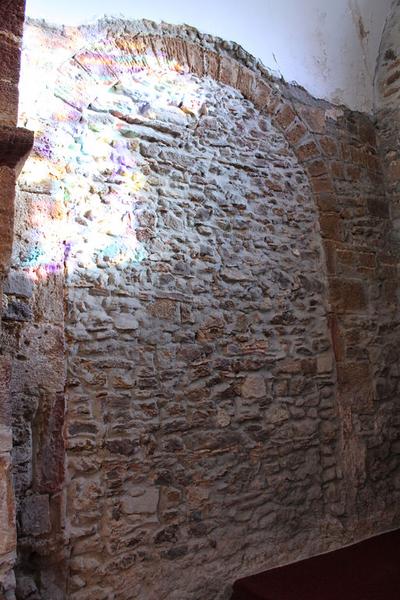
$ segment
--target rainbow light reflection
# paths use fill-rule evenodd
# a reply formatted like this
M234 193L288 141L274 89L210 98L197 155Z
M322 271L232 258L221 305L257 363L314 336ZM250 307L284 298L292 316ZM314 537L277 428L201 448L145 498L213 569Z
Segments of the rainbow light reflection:
M148 53L134 56L118 55L111 43L109 54L84 53L80 59L85 68L96 71L103 79L88 92L92 100L88 107L83 109L80 120L66 118L69 109L75 118L77 112L53 93L39 71L44 68L41 56L29 51L25 58L31 62L23 71L21 86L21 117L25 125L36 131L36 141L32 157L28 160L22 176L22 188L36 192L38 200L30 216L29 229L29 242L18 258L19 266L26 270L32 279L38 280L64 270L72 277L74 272L82 269L95 272L109 265L117 265L122 268L139 263L147 257L146 242L138 240L139 214L152 192L147 179L148 164L139 151L140 128L154 121L168 117L169 122L189 122L198 116L205 99L199 96L197 80L174 61L169 61ZM79 81L75 93L81 90Z

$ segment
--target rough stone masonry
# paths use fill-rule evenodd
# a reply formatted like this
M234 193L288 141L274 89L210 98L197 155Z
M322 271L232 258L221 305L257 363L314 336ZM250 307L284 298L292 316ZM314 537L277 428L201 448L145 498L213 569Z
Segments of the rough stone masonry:
M18 550L16 594L17 599L126 600L221 600L229 597L231 584L237 577L316 553L398 525L398 417L397 288L393 281L398 258L390 242L392 229L372 120L311 99L304 93L273 81L258 63L239 48L186 28L114 21L78 29L58 29L32 22L26 29L21 121L36 132L35 148L20 180L12 268L6 283L2 339L13 364L12 382L14 483L18 512Z
M332 374L333 358L326 318L323 269L316 214L307 177L280 133L235 91L212 81L172 74L173 93L182 76L193 97L205 99L207 115L196 118L169 102L168 82L162 76L153 100L148 93L148 75L136 82L134 94L128 89L113 89L91 105L80 139L99 150L91 180L78 164L73 179L83 187L80 203L72 193L74 217L79 223L79 236L92 247L91 232L105 231L108 238L92 255L89 269L72 250L67 265L67 442L69 479L67 509L72 554L70 598L120 598L145 597L197 598L219 593L243 563L250 565L269 550L264 545L273 530L274 550L302 535L324 516L324 484L337 479L334 445L321 442L318 432L336 425ZM120 193L122 176L135 180L136 172L145 177L138 192ZM119 133L116 141L100 146L104 125ZM114 148L127 159L112 174ZM132 235L137 245L132 260L125 256ZM120 236L110 224L115 217L124 225ZM140 117L144 108L155 117Z
M15 187L16 179L33 143L32 133L17 127L18 99L18 85L20 69L20 49L23 29L25 2L20 0L13 2L2 2L0 8L0 184L0 311L3 306L3 284L9 268L13 238ZM12 413L10 393L11 368L12 360L0 343L0 597L14 595L15 579L13 568L15 562L17 541L15 517L15 500L13 490L12 463ZM2 333L0 320L0 337Z

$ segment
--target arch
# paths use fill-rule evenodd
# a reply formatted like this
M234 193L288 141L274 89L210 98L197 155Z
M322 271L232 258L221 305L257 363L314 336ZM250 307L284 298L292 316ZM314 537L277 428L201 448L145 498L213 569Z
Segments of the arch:
M78 123L101 89L109 89L118 82L140 71L168 68L183 72L187 72L203 78L208 77L223 85L232 87L253 104L257 111L270 119L274 128L281 133L304 172L314 191L314 195L320 193L328 194L333 193L333 183L322 159L323 153L317 140L290 100L286 98L279 83L274 81L251 56L235 45L224 49L222 41L203 38L197 33L197 39L193 39L193 30L182 29L182 34L161 26L161 32L138 35L133 32L125 31L119 35L107 26L96 33L96 40L92 40L88 47L82 49L60 67L55 86L55 92L58 98L63 100L65 113L57 113L56 119ZM332 360L328 360L325 375L332 372ZM329 344L329 334L327 330L327 347Z
M361 240L359 249L345 238L353 226L349 206L340 206L343 196L351 187L350 200L358 193L368 199L368 206L362 208L370 212L373 219L385 216L381 198L375 196L380 181L379 164L375 152L373 125L365 118L314 102L311 109L302 104L301 91L292 92L285 84L272 78L263 66L237 45L204 35L186 26L156 25L146 21L137 22L103 21L94 27L72 30L72 43L64 42L68 36L62 33L63 54L73 55L56 70L55 85L57 112L53 116L54 123L78 123L100 89L108 89L123 78L142 70L165 67L209 78L239 91L242 96L253 104L259 114L267 116L286 141L312 186L314 200L319 213L319 226L325 246L328 277L327 294L331 304L331 333L338 371L337 385L330 351L318 365L318 374L331 373L333 378L331 390L335 390L335 411L339 412L341 423L331 422L320 432L321 440L332 446L338 470L329 469L328 477L336 477L339 482L329 490L330 478L324 489L333 508L327 508L327 530L338 531L336 540L346 543L359 530L363 536L374 529L374 525L354 523L354 515L358 515L356 497L360 490L365 492L360 501L366 504L365 519L371 518L369 489L364 485L365 441L353 425L353 414L364 416L364 409L370 414L375 382L371 376L371 360L365 357L366 343L346 355L345 338L347 333L352 336L354 313L371 321L371 310L378 312L381 308L378 302L368 304L368 279L381 262L386 269L386 257L381 258L378 238L377 249L369 252L369 239ZM50 413L57 430L50 430L49 440L60 435L63 424L63 410L58 403ZM337 251L341 253L343 264L352 266L347 270L336 270L335 261ZM44 103L41 115L46 120L52 110ZM61 451L56 457L62 466L64 458ZM43 149L47 151L47 139L43 136ZM49 88L53 86L54 78L51 72ZM57 480L59 491L65 482ZM57 505L54 511L61 513L63 508ZM351 524L347 531L341 521ZM329 116L333 116L332 122L326 127ZM318 546L315 551L325 550L325 546ZM256 566L247 564L248 572ZM65 557L51 558L62 562ZM358 408L360 397L364 403ZM314 118L309 117L314 109ZM338 113L341 120L336 123Z
M91 103L99 87L110 87L119 81L120 75L152 68L152 65L167 66L202 77L208 77L238 90L244 98L251 101L259 112L270 117L274 126L283 134L309 178L314 194L324 194L335 195L332 175L324 163L325 158L330 156L329 149L323 149L318 138L303 117L299 114L291 100L285 95L280 82L274 79L261 63L235 43L228 43L185 26L171 26L164 23L159 26L147 21L123 22L123 28L118 21L110 23L105 22L99 24L95 40L87 47L82 49L61 66L55 87L55 95L65 102L65 113L58 113L58 119L77 121L82 117L82 110ZM326 221L320 221L322 235L329 234L330 224Z
M166 68L212 80L235 89L254 106L259 114L268 118L287 143L311 185L315 204L319 214L319 226L325 246L328 276L327 296L332 306L331 315L333 344L329 346L329 354L318 365L318 373L332 374L332 398L335 394L333 421L321 433L321 440L335 447L335 457L339 474L343 469L346 486L339 482L337 495L349 495L344 502L350 515L355 514L353 503L360 477L357 468L362 472L363 449L362 442L357 446L357 433L351 427L351 412L348 408L348 398L363 379L368 380L369 366L363 361L353 380L354 363L344 355L340 320L346 311L362 313L366 310L363 282L358 272L347 279L330 264L329 248L333 255L338 247L346 259L346 250L354 251L350 244L346 247L343 222L336 201L344 180L355 182L362 168L372 182L377 175L377 166L373 148L371 129L365 124L362 141L345 147L339 142L347 139L342 130L351 130L353 116L344 116L340 125L336 128L334 108L311 100L311 106L301 98L302 91L292 92L285 84L272 78L264 67L237 45L202 35L189 27L157 26L146 21L140 22L103 21L94 28L73 30L71 38L75 38L66 49L72 56L57 69L55 80L50 74L50 85L55 91L57 110L53 115L43 114L47 104L43 105L41 116L59 124L62 132L64 125L78 124L101 89L106 90L139 71ZM337 387L331 352L332 345L339 368L339 381ZM343 417L342 432L336 422L337 411ZM39 142L47 152L46 135ZM329 517L336 521L336 515L333 510ZM332 122L326 126L329 116L333 116ZM345 115L344 111L337 110L337 114ZM344 449L348 456L343 459Z

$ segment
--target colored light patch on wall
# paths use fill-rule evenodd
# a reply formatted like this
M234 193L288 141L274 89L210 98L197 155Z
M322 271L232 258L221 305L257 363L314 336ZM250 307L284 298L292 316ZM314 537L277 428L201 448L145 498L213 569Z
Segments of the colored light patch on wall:
M79 121L73 120L69 123L55 111L50 120L44 121L41 109L37 115L30 105L25 110L26 120L33 124L37 133L33 157L28 161L23 175L24 185L33 189L44 189L54 200L53 205L41 210L30 220L35 232L24 256L20 257L20 266L29 270L33 278L65 269L71 279L81 268L95 272L104 268L104 263L125 266L139 264L147 257L146 240L153 235L149 229L143 230L135 213L141 211L153 193L148 178L148 159L140 153L141 137L151 136L162 141L166 134L160 123L167 112L169 121L191 125L195 122L204 100L200 93L197 80L178 65L160 56L136 56L127 70L126 58L117 60L88 53L77 58L85 67L96 68L113 85L93 88L93 100L83 112ZM36 83L46 87L37 93L37 98L49 91L43 82ZM22 79L22 87L29 85L31 78ZM29 95L26 89L22 96L27 99Z

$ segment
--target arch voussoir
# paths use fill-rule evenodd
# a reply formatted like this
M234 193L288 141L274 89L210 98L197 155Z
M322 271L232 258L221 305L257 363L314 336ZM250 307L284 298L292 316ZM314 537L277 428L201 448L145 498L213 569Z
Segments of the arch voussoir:
M200 77L204 77L206 70L206 52L200 45L191 43L186 43L186 52L188 61L188 65L191 72L196 75Z

